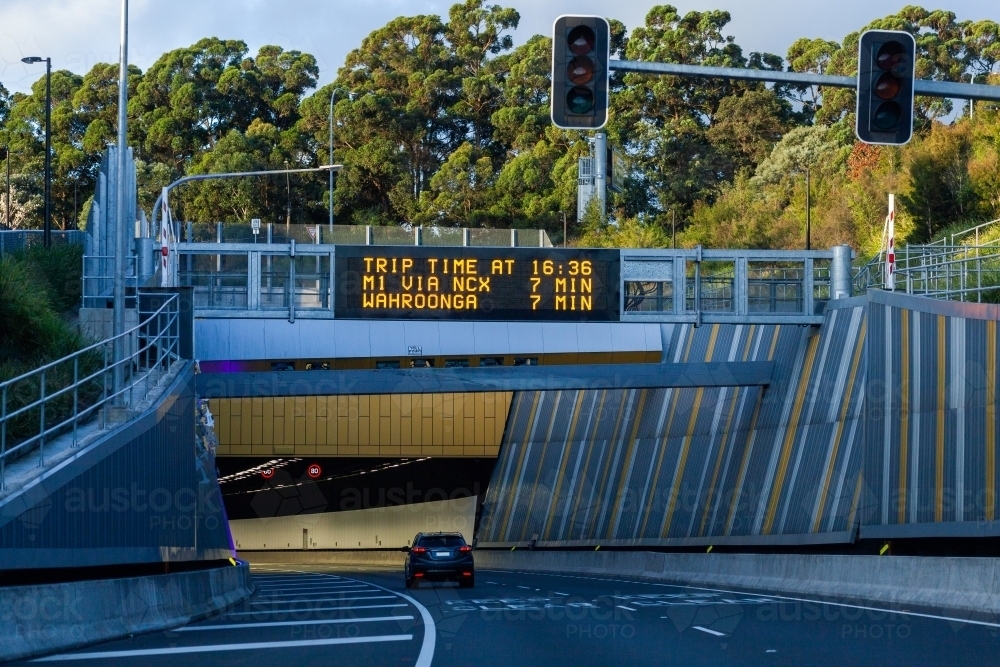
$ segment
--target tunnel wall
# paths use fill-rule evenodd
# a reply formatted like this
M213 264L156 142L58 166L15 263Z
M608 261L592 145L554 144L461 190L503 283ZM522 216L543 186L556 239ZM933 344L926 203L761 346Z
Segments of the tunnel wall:
M108 431L71 458L53 468L0 505L0 571L226 559L233 553L211 450L196 428L193 366L189 363L154 405L130 422Z
M664 372L670 373L670 364L694 361L775 361L770 387L519 392L514 397L499 460L487 494L479 536L481 545L511 545L534 539L541 545L582 546L588 545L655 546L739 543L790 543L852 541L862 495L863 426L861 415L864 406L866 302L853 298L828 311L821 328L783 325L678 326L667 351Z

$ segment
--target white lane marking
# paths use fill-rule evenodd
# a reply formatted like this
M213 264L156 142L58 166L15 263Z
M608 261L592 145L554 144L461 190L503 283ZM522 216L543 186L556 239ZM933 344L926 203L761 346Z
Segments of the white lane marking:
M281 600L276 600L272 602L250 602L251 606L286 605L304 602L325 602L330 601L335 602L357 600L392 599L394 596L368 596L366 597L343 597L329 598L307 599Z
M568 596L569 594L556 591L552 591L553 594L556 595Z
M233 624L221 624L205 626L188 626L175 629L174 632L208 631L260 627L273 627L307 625L340 624L377 622L388 622L386 621L413 619L412 615L404 616L366 617L347 619L313 620L305 621L289 621Z
M862 610L882 612L904 616L910 616L990 627L1000 627L1000 623L982 621L939 615L869 606L771 594L750 593L745 591L736 591L679 584L672 584L643 581L590 577L586 576L548 573L512 571L486 570L479 568L484 571L505 572L576 579L603 581L620 583L641 584L663 587L698 590L738 595L757 597L770 602L778 602L785 600L812 603L822 605L835 606Z
M436 627L433 618L427 609L411 596L395 592L391 590L375 584L368 584L376 587L396 595L408 601L420 611L421 616L424 627L424 634L421 649L414 667L431 667L434 655L436 643Z
M634 612L637 609L632 608L622 605L616 605L616 607L625 610Z
M271 599L278 598L290 598L294 597L299 598L314 595L336 595L342 593L360 594L368 592L373 593L378 591L369 587L365 588L357 587L349 589L337 589L310 591L287 592L275 591L261 591L259 597Z
M211 645L130 650L124 651L109 651L55 655L36 659L31 662L46 662L134 657L141 656L181 654L232 651L274 649L349 644L371 643L412 640L413 635L390 635L366 637L322 639Z
M700 626L692 626L692 629L698 630L715 636L725 636L725 633L720 632L716 631Z
M316 612L339 611L362 609L371 609L390 608L407 607L404 602L399 604L365 605L334 607L330 607L300 610L291 609L272 611L264 611L236 612L225 614L225 616L248 616L252 615L261 616L268 616L274 614L278 614L301 613L305 611L311 613Z
M775 653L778 652L774 649L768 649L767 648L766 653Z
M311 584L307 586L302 586L286 584L265 584L256 586L262 590L307 590L311 590L319 588L326 589L337 589L354 588L359 587L355 584L351 584L333 583L331 584Z
M531 590L530 587L518 585L517 587L523 589L527 590Z
M486 581L487 584L498 585L497 582L490 581Z

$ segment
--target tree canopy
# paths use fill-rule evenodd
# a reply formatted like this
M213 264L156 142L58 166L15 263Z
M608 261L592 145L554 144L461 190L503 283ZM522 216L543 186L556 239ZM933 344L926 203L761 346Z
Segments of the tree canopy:
M589 154L588 133L555 129L549 118L551 39L537 34L514 46L520 18L517 10L476 0L453 4L446 15L399 16L362 38L329 84L317 89L320 71L313 55L268 44L252 54L244 41L211 37L164 54L147 70L129 69L129 140L139 159L140 203L148 210L160 187L185 174L314 166L327 163L332 94L336 161L346 166L337 176L334 213L340 224L428 224L449 226L546 228L559 239L565 213L573 242L603 245L670 244L670 220L677 219L680 244L802 247L806 169L812 176L813 246L845 242L867 251L877 245L887 192L896 192L904 208L901 223L915 241L932 237L948 227L1000 216L1000 119L994 105L977 104L974 119L947 99L918 97L915 140L900 149L857 144L853 134L854 94L851 90L617 73L613 77L608 139L628 156L629 171L623 192L613 195L607 214L576 221L577 159ZM746 52L729 32L730 14L716 10L681 12L671 5L652 6L641 25L629 27L611 17L613 56L638 60L852 75L860 32L871 27L912 32L918 42L918 77L985 82L1000 64L1000 25L992 21L959 20L953 12L908 6L836 41L805 36L793 42L784 55ZM101 63L82 75L63 70L53 71L53 215L59 228L76 226L92 192L102 150L116 140L118 65ZM328 219L326 175L312 174L283 178L211 181L183 186L176 200L179 215L191 221L284 221L289 204L293 222L316 223ZM44 78L26 94L0 89L0 145L9 145L12 160L15 225L38 226L41 222Z

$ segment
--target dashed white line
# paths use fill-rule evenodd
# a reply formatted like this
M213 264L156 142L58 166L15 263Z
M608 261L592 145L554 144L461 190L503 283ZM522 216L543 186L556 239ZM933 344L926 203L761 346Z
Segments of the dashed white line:
M622 605L616 605L616 607L625 610L635 612L633 611L637 611L636 609Z
M700 626L692 626L692 628L715 636L725 636L725 633L720 632L707 628Z

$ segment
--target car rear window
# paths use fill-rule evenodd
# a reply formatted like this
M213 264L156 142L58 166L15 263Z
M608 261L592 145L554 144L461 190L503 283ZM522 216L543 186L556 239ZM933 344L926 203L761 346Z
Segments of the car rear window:
M419 546L431 548L450 547L458 547L466 545L465 541L461 536L451 535L446 535L442 536L425 536L420 538L419 542Z

